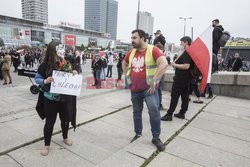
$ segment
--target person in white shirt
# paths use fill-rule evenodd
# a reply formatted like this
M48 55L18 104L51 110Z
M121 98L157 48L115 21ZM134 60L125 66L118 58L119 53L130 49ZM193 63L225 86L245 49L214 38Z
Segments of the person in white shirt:
M106 77L112 78L110 77L112 77L112 73L113 61L113 55L110 51L108 57L108 69Z

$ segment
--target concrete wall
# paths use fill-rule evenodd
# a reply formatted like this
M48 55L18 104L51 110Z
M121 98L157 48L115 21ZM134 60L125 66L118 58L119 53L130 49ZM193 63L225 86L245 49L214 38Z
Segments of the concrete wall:
M220 72L212 75L212 80L213 90L215 95L219 95L235 97L240 98L250 99L250 72ZM169 70L165 73L164 78L164 85L163 89L169 91L171 91L173 80L174 72L173 70Z

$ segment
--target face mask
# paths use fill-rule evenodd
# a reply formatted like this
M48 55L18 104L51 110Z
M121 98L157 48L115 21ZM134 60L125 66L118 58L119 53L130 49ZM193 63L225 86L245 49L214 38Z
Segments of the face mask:
M57 46L56 47L56 52L59 57L64 58L65 54L65 49L64 45L60 44Z

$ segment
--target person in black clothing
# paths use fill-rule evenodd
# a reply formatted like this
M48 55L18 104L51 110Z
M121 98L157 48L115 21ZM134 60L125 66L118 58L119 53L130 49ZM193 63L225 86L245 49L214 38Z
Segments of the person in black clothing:
M75 67L78 73L81 73L82 69L81 71L81 60L80 53L77 49L77 51L75 51Z
M119 57L117 65L118 78L116 83L116 87L118 83L121 79L123 71L122 68L122 62L124 57L121 52L120 54L119 52Z
M217 70L218 72L218 60L217 55L220 49L220 46L219 41L221 37L224 30L224 28L219 24L219 20L217 19L216 19L212 21L212 26L214 27L213 32L213 44L212 48L213 52L212 63L212 74L216 72ZM209 99L213 98L213 94L212 87L210 83L208 83L206 89L208 91L209 95L207 98ZM205 97L205 94L201 95L204 97Z
M161 118L162 121L172 121L172 116L177 106L179 97L181 96L182 102L181 109L179 113L178 114L174 114L174 116L181 119L185 119L185 114L188 109L189 101L189 88L192 77L190 70L193 66L194 64L191 58L187 52L188 51L184 51L181 56L176 59L174 63L173 61L171 64L176 70L175 71L174 82L172 87L171 96L171 103L166 115ZM181 45L185 48L190 45L192 41L190 37L186 36L185 36L179 41L181 41Z
M92 51L91 56L91 65L93 77L95 82L94 83L92 86L96 86L97 85L96 74L96 69L95 65L96 59L96 55L94 51Z
M45 156L48 155L50 146L53 129L57 116L58 112L61 121L61 125L63 138L63 142L67 145L72 146L72 141L68 137L69 123L70 121L75 130L76 126L76 96L66 95L51 93L50 90L51 84L53 80L52 76L53 70L63 71L73 73L74 76L77 72L70 63L65 60L64 57L65 50L63 46L60 41L54 40L49 43L46 53L46 56L43 63L38 67L38 71L35 77L36 84L39 84L43 91L42 95L38 101L41 100L43 104L39 109L40 113L44 112L43 113L45 117L44 134L44 141L45 143L43 148L41 151L41 155Z
M164 109L162 103L162 98L163 84L163 75L159 83L159 85L157 89L159 98L159 110L163 110ZM162 52L164 50L164 46L160 43L158 43L154 46L158 47ZM168 64L170 64L169 62Z
M1 67L2 69L4 55L5 55L3 51L0 51L0 80L3 80L3 77Z
M15 51L12 56L13 60L14 72L17 72L17 69L20 64L20 54L16 51Z
M103 67L103 58L98 54L96 58L97 58L97 60L94 64L94 65L96 69L96 88L99 89L101 88L101 75Z
M155 38L153 44L154 45L158 44L159 43L164 46L163 47L164 49L166 41L164 36L162 34L160 30L157 30L155 34Z
M219 24L219 20L217 19L216 19L212 21L212 26L214 27L213 32L213 53L217 55L220 49L220 46L219 41L221 37L224 30L224 28Z
M241 69L243 64L242 61L242 60L239 53L236 52L233 58L232 59L232 66L231 64L232 71L240 71L240 69Z

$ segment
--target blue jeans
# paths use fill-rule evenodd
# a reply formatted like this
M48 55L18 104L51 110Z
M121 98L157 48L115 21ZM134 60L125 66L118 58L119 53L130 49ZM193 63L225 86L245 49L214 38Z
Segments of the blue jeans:
M143 90L145 91L132 92L131 90L131 99L133 106L133 112L134 126L134 130L136 134L140 135L142 132L143 127L142 122L142 117L143 103L145 99L145 101L149 111L150 121L151 127L151 131L154 139L155 138L159 138L161 131L161 118L159 108L159 100L158 91L156 91L152 94L149 93L148 90Z
M101 76L102 70L100 69L101 70L97 70L96 73L96 86L100 87L101 85Z

